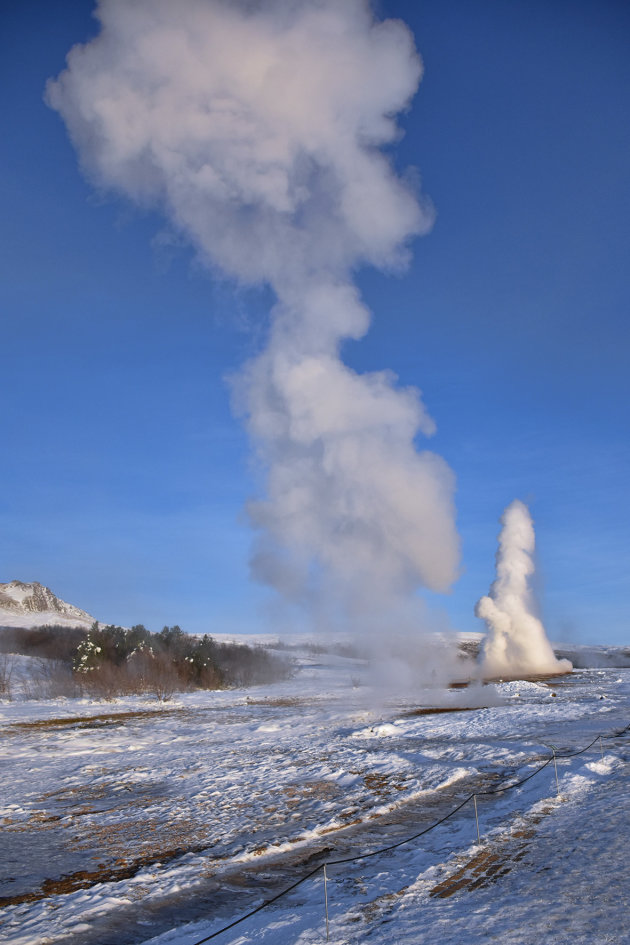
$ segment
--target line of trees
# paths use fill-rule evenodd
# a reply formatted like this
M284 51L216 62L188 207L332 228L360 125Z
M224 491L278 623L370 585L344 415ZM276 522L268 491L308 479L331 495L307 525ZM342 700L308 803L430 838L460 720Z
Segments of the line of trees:
M16 628L4 627L0 628L0 653L16 653L37 658L53 660L59 660L65 663L70 663L77 647L86 637L86 628L55 625L44 625L36 628Z
M291 662L262 648L232 643L221 643L206 634L201 638L188 635L179 626L165 627L158 633L152 633L141 624L128 629L113 625L100 626L96 622L89 631L75 628L48 626L0 634L1 650L15 652L54 662L57 668L56 678L64 677L75 693L111 698L117 695L148 692L160 699L168 699L175 691L240 687L272 682L291 675Z

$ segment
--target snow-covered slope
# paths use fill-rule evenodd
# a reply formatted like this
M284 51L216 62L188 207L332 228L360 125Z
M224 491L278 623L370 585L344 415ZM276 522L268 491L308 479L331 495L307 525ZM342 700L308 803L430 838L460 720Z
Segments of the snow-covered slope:
M15 580L8 583L0 583L0 626L21 627L29 627L51 623L69 625L82 625L89 626L94 622L94 618L84 611L60 599L47 587L37 582L24 582Z

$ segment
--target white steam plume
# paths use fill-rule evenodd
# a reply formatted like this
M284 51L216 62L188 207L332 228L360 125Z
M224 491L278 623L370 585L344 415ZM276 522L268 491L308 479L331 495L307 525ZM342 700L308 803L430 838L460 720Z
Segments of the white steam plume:
M474 612L487 623L488 631L481 656L481 668L485 678L509 678L570 672L573 666L569 661L556 659L541 620L534 614L534 602L529 580L534 571L535 534L529 510L520 500L514 500L505 510L501 518L502 527L496 559L497 576L488 596L481 597Z
M47 86L47 102L63 116L86 173L99 186L122 193L141 204L161 207L207 264L246 284L270 284L277 298L266 349L246 366L236 382L236 399L267 473L267 497L250 505L251 520L259 532L252 564L254 575L292 600L316 605L329 598L342 613L383 611L409 598L420 584L442 592L455 578L460 548L454 522L452 473L440 456L415 450L415 436L435 431L416 388L397 389L395 376L385 373L357 374L340 361L341 343L365 335L370 319L350 276L356 266L401 267L409 238L430 228L433 213L396 174L380 148L398 137L394 115L409 104L423 71L409 31L400 21L375 22L366 0L100 0L96 11L102 30L93 41L70 50L65 71Z

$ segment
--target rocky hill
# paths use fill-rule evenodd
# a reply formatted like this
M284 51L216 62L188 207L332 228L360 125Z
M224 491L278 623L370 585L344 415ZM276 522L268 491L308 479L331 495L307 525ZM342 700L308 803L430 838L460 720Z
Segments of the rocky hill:
M47 587L37 582L24 582L15 580L8 583L0 583L0 626L15 627L29 627L52 623L56 624L89 627L94 622L94 618L84 611L60 599Z

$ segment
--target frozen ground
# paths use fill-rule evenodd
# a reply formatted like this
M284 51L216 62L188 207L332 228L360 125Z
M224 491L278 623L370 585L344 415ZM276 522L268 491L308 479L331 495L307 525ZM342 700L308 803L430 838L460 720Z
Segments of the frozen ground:
M434 694L383 696L371 689L361 663L341 657L303 657L295 679L258 689L184 695L163 706L136 698L107 703L67 700L0 704L4 751L0 779L4 804L0 842L0 922L4 941L22 945L39 943L193 945L326 861L370 852L422 830L457 806L469 793L525 776L550 755L549 745L573 750L630 722L630 671L623 669L584 670L548 683L523 682L452 692L437 701ZM481 845L478 841L471 802L437 829L390 852L328 869L331 942L433 943L627 943L629 939L627 914L630 737L607 740L579 757L559 762L560 799L552 764L517 790L479 800ZM286 944L325 942L322 871L289 894L213 942ZM433 701L441 704L440 713L423 711Z

